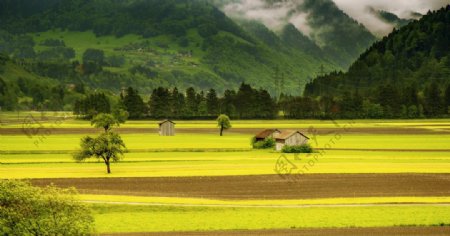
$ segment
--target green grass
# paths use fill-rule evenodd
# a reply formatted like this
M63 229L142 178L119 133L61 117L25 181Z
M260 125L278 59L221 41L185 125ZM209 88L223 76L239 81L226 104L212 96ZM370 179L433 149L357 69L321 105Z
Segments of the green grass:
M318 207L296 208L234 208L212 207L186 207L152 206L106 205L93 205L97 229L100 233L109 232L151 232L174 231L201 231L247 229L282 229L312 227L374 227L408 225L434 225L450 223L450 206L378 206L356 207Z
M178 134L175 136L166 136L162 137L155 133L150 134L124 134L122 137L128 149L132 150L155 149L220 149L250 149L250 135L228 134L221 137L217 134ZM71 151L75 150L79 147L80 139L86 135L78 134L53 135L50 128L47 136L46 133L29 137L24 134L7 136L7 135L0 136L3 140L0 144L0 150L4 151L13 150L27 151L38 150L42 151L49 150L66 150Z
M430 150L437 149L450 149L450 135L378 135L348 134L342 133L339 139L336 139L334 135L326 135L316 136L317 143L314 139L315 136L310 135L310 143L313 147L320 148L368 149L404 149L409 150L426 149ZM248 134L226 134L222 137L216 134L188 134L184 133L173 136L162 137L155 133L148 134L123 134L122 136L128 148L132 151L155 150L194 149L202 150L215 149L251 149L250 142L252 135ZM86 135L80 134L68 134L64 135L52 134L52 129L48 129L49 133L42 133L31 137L24 135L1 135L0 150L3 152L19 150L23 152L30 151L48 151L63 150L72 151L77 149L81 138Z
M153 152L127 153L121 163L112 163L112 175L106 175L104 163L94 160L83 163L74 162L70 154L0 154L0 178L64 178L101 177L144 177L167 176L202 176L276 174L274 170L276 162L281 154L262 150L262 151L230 152ZM450 169L450 155L446 152L375 152L353 151L328 151L315 162L314 154L309 156L305 154L300 155L300 160L295 160L293 154L285 155L299 168L308 167L307 174L316 173L441 173L447 173ZM312 167L307 163L314 162Z

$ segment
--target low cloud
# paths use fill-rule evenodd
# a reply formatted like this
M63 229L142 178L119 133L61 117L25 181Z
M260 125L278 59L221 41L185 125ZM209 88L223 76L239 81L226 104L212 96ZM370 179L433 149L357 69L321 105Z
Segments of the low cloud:
M262 23L267 27L275 31L279 30L288 23L295 25L297 29L310 38L316 29L312 29L308 22L308 13L300 10L304 0L281 0L277 2L264 0L235 0L230 3L222 7L223 11L229 16L236 19L256 20ZM450 0L329 0L334 2L341 10L351 17L364 25L369 31L378 36L383 36L391 32L394 26L380 19L372 10L384 10L395 14L401 18L407 19L414 18L412 13L426 14L427 11L437 9L450 3Z
M435 10L450 3L450 0L356 0L333 0L338 7L353 18L364 25L373 33L379 36L385 35L392 31L393 26L379 19L376 15L371 12L371 9L388 11L395 14L401 18L408 19L413 18L411 13L416 12L422 14L426 14L430 10Z
M297 5L302 3L302 0L286 1L282 1L271 4L264 0L241 0L229 4L223 7L223 10L228 16L239 19L256 20L262 23L267 27L275 31L280 29L288 23L294 24L298 29L307 34L310 30L306 19L307 15L296 11Z

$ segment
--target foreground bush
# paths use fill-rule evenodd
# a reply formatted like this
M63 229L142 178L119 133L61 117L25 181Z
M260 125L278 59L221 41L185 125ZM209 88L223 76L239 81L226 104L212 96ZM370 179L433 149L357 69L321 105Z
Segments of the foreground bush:
M254 137L252 140L252 145L254 149L265 149L274 148L276 143L274 139L272 138L266 138L262 141L256 141L256 140Z
M282 148L282 152L285 153L311 153L313 152L313 148L308 144L304 144L302 145L298 145L290 146L286 145Z
M90 214L90 210L86 205L76 201L75 197L76 193L75 189L62 189L52 186L44 188L33 187L30 183L14 180L0 180L0 235L60 235L91 235L93 231L93 218Z

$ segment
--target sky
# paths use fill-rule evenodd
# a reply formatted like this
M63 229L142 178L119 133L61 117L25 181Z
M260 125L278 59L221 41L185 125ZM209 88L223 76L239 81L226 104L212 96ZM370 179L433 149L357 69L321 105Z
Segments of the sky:
M375 35L380 37L386 35L392 31L393 26L381 20L371 13L371 9L387 11L393 13L402 18L411 19L411 12L417 12L425 15L428 10L434 10L446 5L450 4L450 0L331 0L344 12L351 17L364 25L371 32ZM269 8L264 0L239 0L224 6L223 10L228 15L232 17L256 20L261 22L273 30L279 29L289 22L293 24L306 35L310 35L311 29L307 23L308 14L303 12L299 12L292 14L292 10L297 4L301 4L303 0L282 1Z

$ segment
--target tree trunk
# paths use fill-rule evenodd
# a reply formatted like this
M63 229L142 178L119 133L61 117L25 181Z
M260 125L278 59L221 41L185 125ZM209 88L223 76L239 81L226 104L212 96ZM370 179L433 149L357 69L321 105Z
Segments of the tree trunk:
M111 173L110 166L110 161L109 160L105 160L105 163L107 167L107 173L110 174Z
M223 126L221 126L220 131L220 136L223 136L223 130L224 130Z

